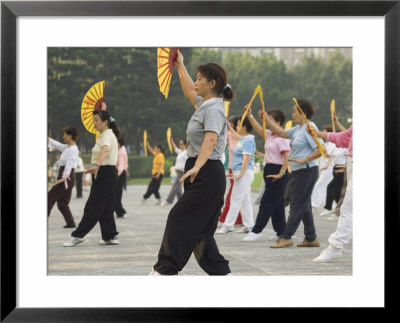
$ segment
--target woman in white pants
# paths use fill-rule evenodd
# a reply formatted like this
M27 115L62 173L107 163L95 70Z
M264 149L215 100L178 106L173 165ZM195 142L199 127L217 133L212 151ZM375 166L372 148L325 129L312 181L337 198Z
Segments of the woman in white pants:
M251 134L252 128L250 121L246 117L240 130L237 129L238 121L235 126L236 132L228 123L228 129L238 141L233 153L233 157L232 166L234 181L233 189L231 195L230 208L222 228L215 232L220 234L232 232L236 220L240 210L242 216L242 220L244 227L239 231L246 233L250 232L254 226L253 211L250 197L251 185L254 179L254 173L253 169L254 157L256 146L254 136Z
M353 152L353 143L352 139L353 129L352 125L348 130L337 133L327 133L316 131L318 137L334 143L337 147L348 148L350 158L347 158L347 187L343 203L340 209L340 214L337 227L335 232L331 234L328 240L329 244L328 248L324 249L318 257L312 260L315 262L329 262L341 256L341 250L345 244L347 244L352 238L352 232L353 234L352 225L352 176L353 160L352 156Z

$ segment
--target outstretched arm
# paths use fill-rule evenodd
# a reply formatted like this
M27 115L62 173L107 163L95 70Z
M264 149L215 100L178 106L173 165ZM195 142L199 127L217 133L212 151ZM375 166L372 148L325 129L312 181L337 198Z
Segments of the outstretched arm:
M264 130L261 124L257 122L256 118L253 116L252 112L251 107L250 107L247 113L247 116L255 132L260 135L260 136L264 138ZM244 108L244 111L248 106L247 104Z
M172 146L174 151L178 148L175 143L171 135L170 140L170 142Z
M188 73L183 61L183 56L179 50L177 53L177 59L175 63L179 76L181 86L183 91L185 95L191 103L196 109L195 102L196 94L193 80L191 78Z
M227 126L228 130L231 134L233 139L236 141L240 140L243 137L239 135L233 128L230 123L231 122L227 122Z
M339 121L339 120L336 116L336 114L334 117L334 121L337 126L339 131L342 132L347 130Z
M154 155L154 150L150 145L148 141L146 141L147 149L148 149L150 153Z
M260 111L259 114L262 119L265 119L266 123L266 124L271 131L277 135L281 137L286 139L290 139L290 138L286 133L284 129L280 127L273 123L267 113Z

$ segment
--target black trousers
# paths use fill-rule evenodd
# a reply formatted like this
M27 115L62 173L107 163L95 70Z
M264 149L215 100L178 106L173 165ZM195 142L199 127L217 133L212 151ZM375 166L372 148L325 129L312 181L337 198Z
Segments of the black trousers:
M334 171L342 168L334 166L333 170L333 177L332 181L328 184L327 188L326 201L324 208L328 210L332 210L332 205L334 200L338 203L340 199L341 193L342 188L344 183L344 172L342 173L335 173Z
M115 222L114 215L117 175L117 170L115 166L101 166L98 172L96 180L92 177L92 184L89 196L84 209L84 213L81 221L75 231L70 234L74 237L82 238L99 222L101 230L102 240L109 240L118 235Z
M318 178L318 166L308 168L292 171L293 190L290 201L290 210L285 230L280 236L281 238L290 239L295 233L301 221L304 225L304 232L306 240L310 242L315 240L317 236L312 212L311 199L311 195L315 184Z
M83 172L77 172L75 173L76 179L76 197L79 198L83 196L82 193L82 186Z
M161 197L159 193L159 190L163 176L161 173L158 180L154 177L153 176L149 184L146 192L143 196L144 200L145 199L149 198L152 194L158 199L162 198Z
M294 183L292 174L288 172L288 182L285 190L284 197L284 207L287 207L290 203L291 196L293 192L294 187Z
M257 216L255 225L251 231L255 233L261 233L271 217L273 229L278 236L284 231L286 224L284 201L284 194L289 178L288 172L278 180L273 181L272 178L266 178L267 175L271 175L278 174L283 165L277 164L266 164L264 168L264 174L265 190L261 199L259 210Z
M66 190L63 182L57 185L52 187L48 194L48 216L49 216L54 205L57 201L57 206L64 218L67 225L71 225L75 224L74 219L70 210L69 205L72 193L72 190L75 182L75 178L74 169L72 169L70 175L70 180L67 180L68 184L68 188ZM57 180L62 178L62 176L65 166L61 166L58 173Z
M190 177L185 180L184 185L184 192L182 196L170 211L167 221L161 246L159 251L157 263L154 266L154 270L164 275L175 275L182 270L193 252L197 261L202 269L209 275L225 275L230 273L229 262L220 254L214 237L223 201L226 185L225 171L222 163L218 160L208 160L200 170L193 183L190 183ZM195 162L196 158L188 158L185 167L185 172L193 167Z
M122 198L123 190L126 184L126 171L124 170L118 178L117 181L116 195L115 202L115 212L117 215L117 217L122 217L126 212L122 205Z

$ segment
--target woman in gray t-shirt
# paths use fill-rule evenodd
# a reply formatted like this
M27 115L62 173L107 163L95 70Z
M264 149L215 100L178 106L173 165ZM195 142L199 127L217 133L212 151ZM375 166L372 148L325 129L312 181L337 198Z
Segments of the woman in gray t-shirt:
M168 217L161 247L158 256L158 261L153 267L152 275L175 275L182 270L193 252L198 263L205 272L210 275L226 275L230 273L228 262L219 252L214 236L223 201L226 183L224 167L222 162L226 144L227 126L223 99L230 100L234 98L234 93L227 82L225 70L218 65L213 63L203 64L197 67L196 83L191 79L183 62L183 56L179 51L176 64L183 92L195 109L187 128L187 154L188 158L185 165L185 173L179 180L184 183L184 194L170 211Z

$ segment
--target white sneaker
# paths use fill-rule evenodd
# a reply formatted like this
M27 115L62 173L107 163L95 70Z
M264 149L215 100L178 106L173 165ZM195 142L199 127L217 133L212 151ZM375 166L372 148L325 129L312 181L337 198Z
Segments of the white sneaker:
M163 275L153 269L152 270L149 275L150 276L158 276Z
M325 220L328 222L338 222L339 216L337 216L337 215L333 213L334 214L330 214L332 215Z
M161 197L160 199L157 199L156 205L161 205L162 203Z
M271 237L268 239L271 241L277 241L279 238L280 237L276 235Z
M249 234L243 239L241 240L244 241L255 241L261 238L262 234L260 233L249 232Z
M115 237L109 240L100 240L99 243L101 245L118 245L119 243L119 241L117 237Z
M233 231L233 229L225 226L222 226L222 227L214 233L219 234L223 234L228 233Z
M329 215L334 211L330 210L324 209L323 210L319 215L320 216L325 216Z
M245 226L243 226L243 228L237 230L234 232L243 233L249 233L250 231L250 229Z
M317 263L322 263L329 262L341 256L341 249L335 248L333 245L329 244L328 248L324 249L318 257L312 260L312 262Z
M71 240L62 244L64 245L62 246L67 247L72 247L84 241L84 239L83 238L71 237Z
M161 206L167 206L171 204L166 201L163 201L161 204Z

